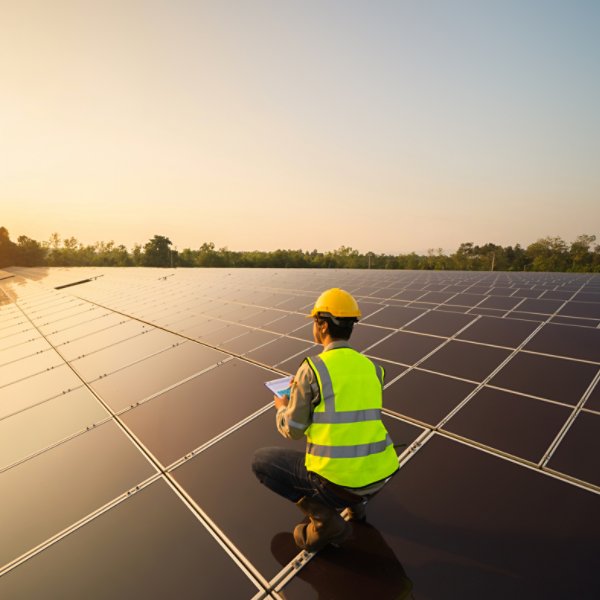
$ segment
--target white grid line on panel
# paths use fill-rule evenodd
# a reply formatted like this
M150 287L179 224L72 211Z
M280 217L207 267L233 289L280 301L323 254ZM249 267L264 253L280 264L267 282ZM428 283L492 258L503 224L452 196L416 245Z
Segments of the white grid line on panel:
M572 413L548 448L541 460L539 461L538 466L542 468L546 467L557 449L573 424L596 385L600 379L600 369L599 369L580 399L573 409Z
M164 466L127 426L88 384L84 382L85 387L92 393L107 411L112 415L112 419L115 423L137 448L147 461L158 472L149 479L155 480L162 475L186 497L185 490L166 472ZM70 527L58 533L43 544L43 548L38 546L12 561L0 571L0 576L4 573L20 564L43 549L61 539L93 518L89 515ZM247 570L253 573L257 580L263 582L264 586L268 585L266 581L255 568L243 555L228 538L221 540L229 547L237 550L238 560L244 563ZM204 515L203 524L210 532L212 521L208 520L202 511L198 512L200 508L194 503L196 507L196 517L199 518L200 514ZM123 497L119 496L118 499L125 499L131 493L126 493ZM215 526L212 531L221 531ZM139 485L134 488L139 490Z

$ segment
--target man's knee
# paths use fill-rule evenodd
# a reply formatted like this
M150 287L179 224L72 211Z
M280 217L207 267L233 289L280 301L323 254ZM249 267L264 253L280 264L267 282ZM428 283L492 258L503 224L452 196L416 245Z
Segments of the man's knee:
M267 448L263 448L257 449L254 453L252 464L252 469L256 476L260 479L264 474L270 464L272 464L273 456L273 448Z

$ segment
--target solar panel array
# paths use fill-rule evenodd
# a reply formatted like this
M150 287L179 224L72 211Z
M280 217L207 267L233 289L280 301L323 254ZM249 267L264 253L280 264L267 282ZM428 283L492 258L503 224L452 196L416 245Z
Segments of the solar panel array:
M53 269L0 270L0 540L0 598L202 597L221 598L364 598L366 592L378 598L415 598L599 597L600 459L600 276L585 274L289 270ZM319 293L335 285L356 295L364 315L350 342L385 368L384 422L400 452L401 470L369 506L368 523L354 525L354 538L342 548L327 548L312 558L296 550L290 532L301 516L296 507L260 486L249 469L254 450L267 445L303 448L302 443L283 440L275 430L272 400L262 382L296 370L304 356L318 353L305 315Z

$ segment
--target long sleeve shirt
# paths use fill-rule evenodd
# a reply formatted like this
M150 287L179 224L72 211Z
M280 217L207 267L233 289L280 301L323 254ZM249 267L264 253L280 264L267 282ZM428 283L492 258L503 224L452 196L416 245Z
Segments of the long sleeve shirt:
M277 428L281 435L289 439L301 439L312 421L312 413L321 400L319 388L315 374L305 360L301 365L294 377L290 392L290 396L288 405L279 409L276 416ZM351 347L347 341L337 340L324 347L324 351L338 348Z

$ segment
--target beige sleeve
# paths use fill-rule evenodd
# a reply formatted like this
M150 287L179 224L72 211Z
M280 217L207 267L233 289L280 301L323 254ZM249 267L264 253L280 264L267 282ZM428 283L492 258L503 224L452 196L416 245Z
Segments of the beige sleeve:
M301 439L312 421L312 413L314 408L320 401L319 387L314 374L308 363L304 361L296 373L291 389L289 402L287 406L279 409L276 418L277 428L281 435L289 439Z

